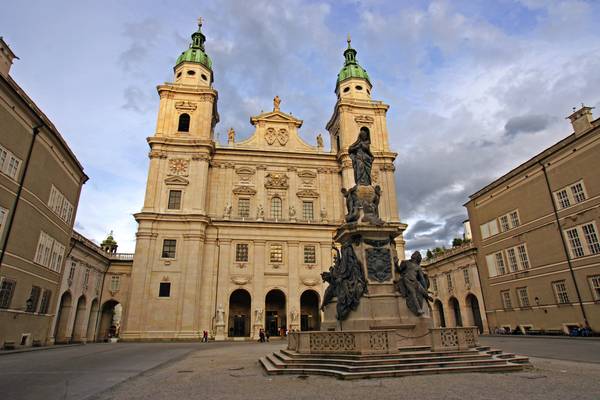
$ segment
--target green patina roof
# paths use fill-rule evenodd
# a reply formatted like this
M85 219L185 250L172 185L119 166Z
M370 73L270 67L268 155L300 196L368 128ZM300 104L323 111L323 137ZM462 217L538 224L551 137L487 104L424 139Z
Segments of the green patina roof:
M367 80L370 84L370 80L366 70L359 65L356 59L356 50L351 47L351 42L349 37L348 39L348 48L344 51L344 55L345 59L344 65L338 75L337 82L338 84L347 79L352 78L359 78Z
M101 246L105 246L116 245L117 243L114 239L113 235L113 231L111 231L107 237L101 244Z
M192 41L189 48L180 55L177 60L175 65L177 66L182 62L192 62L199 63L203 65L212 70L212 62L208 55L205 53L204 43L206 39L205 35L201 31L202 24L199 20L198 26L198 30L191 35Z

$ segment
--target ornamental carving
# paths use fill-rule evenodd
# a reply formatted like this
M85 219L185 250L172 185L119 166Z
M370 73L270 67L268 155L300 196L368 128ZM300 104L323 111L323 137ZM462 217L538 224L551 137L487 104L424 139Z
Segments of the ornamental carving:
M170 159L169 162L169 175L184 176L188 176L188 174L189 160L185 159L177 158L175 159Z
M277 141L282 147L288 142L289 136L288 131L283 128L277 130L274 128L268 128L265 135L265 139L269 145L273 145Z
M312 189L304 189L297 192L297 196L301 198L317 198L319 197L319 193L316 191Z
M188 101L179 101L175 103L175 107L177 110L184 111L192 112L193 111L198 107L195 103Z
M163 159L167 158L167 153L163 151L153 150L152 149L149 153L149 157L150 159L157 158Z
M239 176L241 183L246 183L250 181L251 177L255 174L255 170L251 168L247 167L241 167L235 170L236 174Z
M391 261L392 263L389 249L379 247L377 248L370 248L366 249L367 270L369 279L382 283L391 279L392 278Z
M251 279L247 276L232 276L231 279L232 282L237 285L243 285L247 284L250 280Z
M372 125L374 121L374 118L370 116L366 115L358 115L360 116L356 116L354 119L357 124L368 125Z
M319 283L320 283L318 279L315 278L301 277L301 280L304 285L311 287L316 285Z
M239 186L233 189L233 193L239 195L254 195L258 192L252 187L248 186Z
M286 174L282 173L277 173L271 172L273 173L268 173L265 177L266 181L265 184L265 188L272 189L286 189L289 187L288 178Z
M196 160L206 161L210 161L210 156L206 154L198 154L200 155L196 155L192 156L192 160L198 161Z
M306 170L302 170L298 172L298 176L301 178L316 178L317 176L317 175L314 171Z

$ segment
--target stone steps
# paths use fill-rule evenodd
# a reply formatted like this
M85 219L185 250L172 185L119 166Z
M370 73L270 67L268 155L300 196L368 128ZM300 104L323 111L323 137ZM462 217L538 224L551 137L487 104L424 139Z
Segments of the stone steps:
M395 354L372 355L318 354L300 354L286 349L261 358L259 362L268 374L273 375L285 374L306 375L319 375L332 376L341 379L350 379L396 377L415 375L447 373L486 372L502 372L519 371L529 364L529 358L499 351L488 347L463 351L434 352L417 349L420 351L405 351Z

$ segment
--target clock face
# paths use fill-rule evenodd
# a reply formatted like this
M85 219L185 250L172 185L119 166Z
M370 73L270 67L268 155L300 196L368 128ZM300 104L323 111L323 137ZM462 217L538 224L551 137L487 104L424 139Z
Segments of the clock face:
M173 175L187 175L188 167L188 160L182 159L170 159L169 162L170 173Z

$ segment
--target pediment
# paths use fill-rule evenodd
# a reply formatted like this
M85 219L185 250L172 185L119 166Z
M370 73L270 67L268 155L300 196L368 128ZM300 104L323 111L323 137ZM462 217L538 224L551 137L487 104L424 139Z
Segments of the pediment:
M173 176L166 178L165 181L164 181L166 185L171 185L184 186L189 184L188 180L180 176Z
M259 122L270 123L291 123L300 128L303 122L303 121L292 116L292 115L284 113L280 111L273 111L271 112L263 113L256 116L250 118L251 124L255 125Z
M253 187L247 186L239 186L235 188L234 187L233 192L234 194L243 195L255 195L257 191Z

